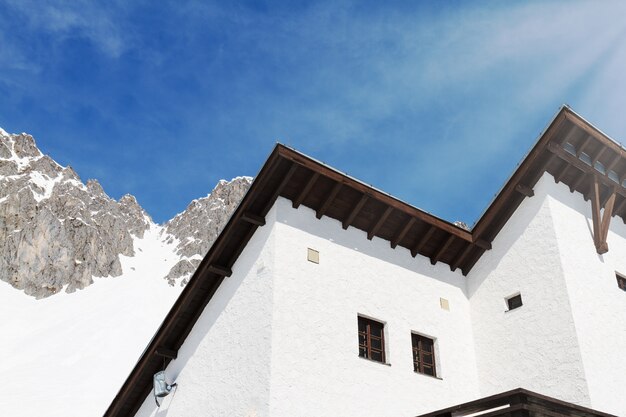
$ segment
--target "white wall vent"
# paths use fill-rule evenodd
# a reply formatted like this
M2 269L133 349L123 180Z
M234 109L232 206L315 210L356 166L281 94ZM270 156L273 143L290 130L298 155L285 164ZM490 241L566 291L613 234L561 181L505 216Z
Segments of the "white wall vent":
M307 250L307 260L313 263L319 264L319 251L309 248Z

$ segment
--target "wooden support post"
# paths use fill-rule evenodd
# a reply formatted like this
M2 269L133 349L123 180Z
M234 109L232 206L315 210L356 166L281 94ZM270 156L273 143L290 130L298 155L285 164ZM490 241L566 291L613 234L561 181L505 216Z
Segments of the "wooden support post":
M416 220L414 217L411 217L406 223L402 229L399 232L393 239L390 243L391 247L391 248L395 248L414 224Z
M337 182L332 189L330 193L322 205L316 212L316 218L319 219L324 215L336 197L340 190L342 186L342 183L338 182Z
M599 239L600 225L601 221L600 192L600 186L598 181L594 178L593 182L591 186L591 193L592 215L593 226L594 242L596 249L598 249L600 244Z
M393 207L389 206L387 208L379 219L368 233L367 237L370 241L384 223L393 210Z
M365 193L354 207L348 216L344 221L342 224L342 226L344 230L348 228L356 216L362 208L369 198Z
M613 189L604 207L604 211L601 212L602 207L600 199L600 185L596 177L594 177L591 196L594 243L598 254L605 254L608 250L608 246L607 239L610 222L613 212L617 191Z
M292 207L297 209L299 206L304 200L317 180L320 174L316 171L310 178L305 186L301 191L294 201L292 203Z

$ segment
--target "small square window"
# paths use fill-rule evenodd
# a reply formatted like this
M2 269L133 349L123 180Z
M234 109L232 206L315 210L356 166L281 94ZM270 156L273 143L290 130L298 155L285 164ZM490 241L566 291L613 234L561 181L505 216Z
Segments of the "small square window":
M436 377L435 358L434 340L424 336L416 334L412 334L412 343L413 359L414 371L420 373Z
M521 294L517 294L506 299L507 305L509 311L512 310L516 309L522 306L523 304Z
M624 291L626 291L626 277L624 277L618 274L616 274L617 284L618 282L618 287Z
M359 356L364 358L383 363L385 362L384 324L371 319L369 319L359 316L358 319L358 330Z

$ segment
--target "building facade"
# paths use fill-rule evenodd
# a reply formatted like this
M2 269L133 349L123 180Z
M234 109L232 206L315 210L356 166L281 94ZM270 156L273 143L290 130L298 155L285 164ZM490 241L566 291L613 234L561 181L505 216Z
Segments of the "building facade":
M626 152L568 108L564 106L478 222L470 231L435 217L279 144L264 166L233 217L203 261L105 415L110 416L361 416L470 415L480 409L475 400L488 397L482 410L500 407L502 415L554 415L593 416L626 415L626 397L620 394L626 386L626 279L626 226L623 221L626 209ZM176 386L156 404L152 392L152 375L161 369ZM497 404L492 396L512 391L522 402L513 414L513 400ZM464 415L446 408L464 403L473 404Z

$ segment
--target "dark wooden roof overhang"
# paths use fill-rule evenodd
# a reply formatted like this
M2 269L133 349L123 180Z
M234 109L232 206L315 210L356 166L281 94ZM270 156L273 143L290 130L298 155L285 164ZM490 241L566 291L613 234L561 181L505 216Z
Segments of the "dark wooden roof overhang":
M600 208L613 198L614 208L611 212L624 218L626 211L626 191L623 186L626 175L626 161L623 149L567 107L563 107L528 155L522 162L473 229L469 231L412 206L285 146L277 144L239 205L173 306L124 384L107 410L105 416L133 416L152 389L152 375L172 360L222 281L231 275L234 264L257 228L265 225L265 216L279 196L289 199L295 208L303 205L315 211L317 218L328 216L341 222L343 228L353 227L364 231L368 240L376 237L387 240L392 248L400 246L408 249L413 257L420 255L427 257L432 264L445 263L453 270L460 269L465 276L486 250L490 249L494 239L524 198L532 197L534 185L546 170L573 192L581 192L586 199L595 197ZM598 220L598 225L606 223L603 218Z
M537 182L546 171L553 176L555 182L567 185L571 192L580 192L586 201L595 197L597 202L594 214L600 215L600 208L610 208L608 215L598 219L598 227L593 228L599 240L608 233L608 220L612 216L619 215L626 223L626 152L623 147L600 131L568 107L563 106L538 141L521 163L473 228L472 233L474 241L480 239L491 243L523 200L534 195L533 188ZM473 254L466 267L471 268L478 260L484 251L479 251Z
M554 417L616 417L616 416L587 408L520 388L473 401L418 416L419 417L452 417L478 414L482 417L543 417L547 416Z

